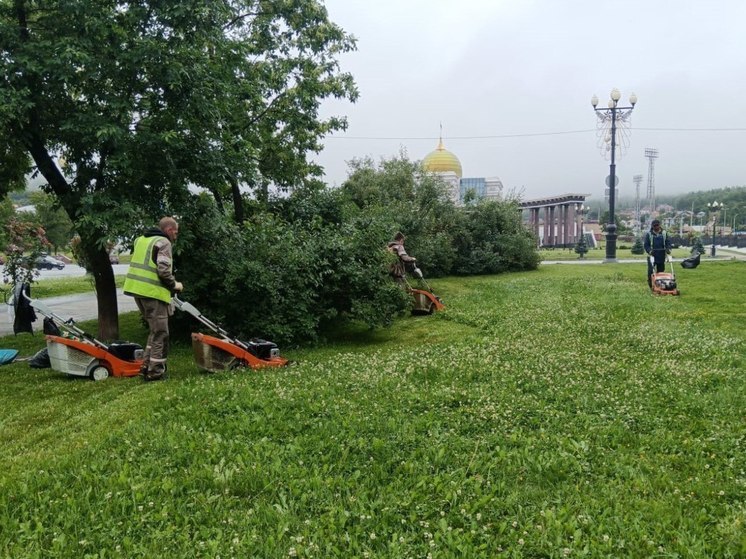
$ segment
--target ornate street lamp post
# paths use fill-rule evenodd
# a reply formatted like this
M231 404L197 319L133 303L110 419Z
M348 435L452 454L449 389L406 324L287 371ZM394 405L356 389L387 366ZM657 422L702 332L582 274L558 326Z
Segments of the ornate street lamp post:
M582 204L576 210L580 218L580 224L579 233L582 238L584 235L584 218L589 212L591 208Z
M633 92L629 99L630 106L626 107L617 106L622 94L615 87L611 92L607 108L597 108L599 99L595 94L591 101L599 122L599 132L603 137L599 136L603 156L610 155L610 171L607 183L609 190L609 222L606 228L606 262L616 262L616 240L617 239L615 217L615 191L617 182L615 161L617 146L617 128L629 121L633 109L637 101L637 97ZM625 138L621 138L624 144Z
M718 213L724 206L724 204L716 201L706 204L712 214L713 218L712 243L711 250L711 257L715 258L716 254L715 239L716 232L716 228Z
M582 204L576 207L576 212L580 218L579 231L578 237L575 248L575 252L579 254L579 258L583 259L586 252L589 252L584 233L584 217L590 210L591 208Z

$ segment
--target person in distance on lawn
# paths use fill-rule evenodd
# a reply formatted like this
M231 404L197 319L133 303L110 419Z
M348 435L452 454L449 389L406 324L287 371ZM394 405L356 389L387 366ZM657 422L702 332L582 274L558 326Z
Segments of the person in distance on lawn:
M133 296L138 307L149 328L149 335L146 345L141 373L145 381L159 380L164 378L169 347L169 329L168 320L173 311L171 304L172 293L183 291L183 285L177 281L173 273L172 244L176 240L179 230L178 222L173 217L164 217L160 220L158 228L152 228L136 239L130 264L123 288L125 294Z
M655 273L662 273L665 269L665 263L666 255L671 255L671 242L666 232L662 230L660 220L654 219L651 224L651 228L646 234L644 240L644 249L648 257L648 285L652 289L652 276L655 266ZM651 262L651 255L653 262Z
M393 240L387 244L387 249L398 256L398 260L391 265L390 270L391 277L400 284L404 284L407 268L415 266L416 258L409 256L404 247L405 236L401 232L397 232Z

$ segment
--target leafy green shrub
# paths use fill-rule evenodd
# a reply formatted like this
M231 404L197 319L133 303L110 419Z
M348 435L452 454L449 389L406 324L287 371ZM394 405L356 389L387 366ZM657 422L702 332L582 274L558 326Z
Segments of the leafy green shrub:
M38 270L34 267L34 263L44 250L49 250L50 244L46 237L44 229L39 225L31 221L21 220L11 217L6 226L8 244L5 248L6 260L3 269L3 279L8 282L17 283L31 283L39 274Z
M641 236L639 236L635 239L635 243L631 249L631 253L634 254L639 255L644 253L644 248L643 241Z
M431 277L453 274L468 275L498 273L508 271L536 269L540 260L536 247L536 239L522 224L515 200L499 201L481 201L463 208L454 205L442 180L435 176L423 174L417 163L411 162L402 153L399 157L382 161L377 167L370 158L351 162L351 175L341 188L359 210L389 223L391 237L398 229L406 235L407 252L418 259L418 264L425 274Z
M482 201L459 212L459 226L453 233L452 243L456 248L457 259L452 273L464 275L491 274L512 271L536 269L540 260L533 234L523 226L515 201L498 202L494 201Z
M584 256L589 250L586 240L585 235L581 234L573 250L578 254L580 259L584 258Z
M315 339L324 323L336 320L361 320L370 326L387 325L409 304L406 295L387 276L385 243L389 228L379 223L352 219L342 222L344 199L331 191L290 197L264 212L256 212L241 228L220 214L211 199L203 195L182 217L179 240L177 244L177 276L185 285L184 296L212 320L221 324L232 334L245 338L260 336L281 343ZM194 329L189 317L176 318L175 329Z

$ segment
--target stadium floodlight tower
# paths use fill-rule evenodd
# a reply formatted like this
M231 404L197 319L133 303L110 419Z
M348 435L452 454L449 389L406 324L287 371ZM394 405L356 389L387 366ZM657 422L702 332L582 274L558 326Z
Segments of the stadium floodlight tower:
M633 176L633 181L635 184L635 235L639 237L641 230L641 224L640 191L640 185L644 175L638 174Z
M646 148L644 153L646 158L648 158L648 171L647 194L647 199L651 214L656 210L655 189L655 181L654 172L655 160L658 158L659 154L658 150L653 148Z
M597 117L597 128L598 144L604 157L610 157L610 171L605 184L609 187L609 221L606 227L606 255L605 262L616 262L616 243L617 237L615 215L615 197L618 180L616 176L616 165L615 161L617 150L621 153L628 143L628 124L631 118L631 114L638 99L633 92L629 98L630 106L620 108L618 104L622 94L615 88L611 90L608 108L597 108L599 100L597 96L593 95L591 102ZM618 140L617 131L621 132Z

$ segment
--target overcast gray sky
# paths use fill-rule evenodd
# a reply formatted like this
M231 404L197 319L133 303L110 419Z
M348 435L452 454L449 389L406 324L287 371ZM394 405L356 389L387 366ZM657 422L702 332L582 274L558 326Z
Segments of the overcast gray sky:
M645 147L660 150L655 166L656 194L669 194L746 184L746 0L629 0L625 2L567 0L325 0L330 19L358 38L358 50L341 58L342 67L353 74L360 90L358 103L327 102L322 113L348 116L349 130L325 139L325 149L316 159L325 167L329 184L341 184L347 176L347 161L357 157L389 158L404 148L412 160L419 160L436 147L441 122L445 146L459 157L465 177L500 177L506 189L521 192L524 199L569 192L602 196L609 165L597 148L596 117L589 101L595 92L604 107L614 86L621 91L624 106L632 92L637 93L638 103L632 115L628 151L616 161L620 196L634 196L633 174L642 174L641 197L645 198L648 176Z

